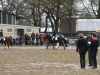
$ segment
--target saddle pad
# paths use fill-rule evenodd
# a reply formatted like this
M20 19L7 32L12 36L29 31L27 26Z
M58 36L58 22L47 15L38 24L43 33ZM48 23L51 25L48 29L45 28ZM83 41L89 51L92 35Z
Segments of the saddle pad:
M58 40L58 37L54 36L53 35L52 40Z
M4 42L5 41L5 37L3 37Z
M56 38L55 36L55 40L58 40L57 36Z

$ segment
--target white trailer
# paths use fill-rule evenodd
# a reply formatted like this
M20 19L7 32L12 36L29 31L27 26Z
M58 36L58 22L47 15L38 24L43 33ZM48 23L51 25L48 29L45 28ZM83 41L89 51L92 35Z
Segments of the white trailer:
M76 25L76 29L77 33L79 31L92 31L96 32L96 29L100 28L100 19L78 19Z

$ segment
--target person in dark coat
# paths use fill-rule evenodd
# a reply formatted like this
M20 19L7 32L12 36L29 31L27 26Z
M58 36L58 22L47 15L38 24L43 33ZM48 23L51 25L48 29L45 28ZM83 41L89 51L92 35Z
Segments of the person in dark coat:
M32 43L32 45L34 45L35 35L34 30L31 35Z
M87 46L88 54L89 66L92 66L93 65L92 61L92 57L90 48L91 42L92 33L88 34L88 35L86 39L87 41Z
M29 35L27 34L25 34L25 45L29 45Z
M3 30L1 30L0 33L0 43L3 43Z
M3 37L3 31L1 29L0 33L0 37Z
M80 65L81 69L85 69L85 57L87 50L87 42L85 38L84 38L82 33L80 33L79 36L79 38L76 45L77 45L76 50L78 53L79 51L80 59Z
M93 68L92 69L98 68L97 67L97 59L96 58L98 50L99 45L99 41L96 34L94 33L93 32L91 39L91 43L90 47L92 58Z

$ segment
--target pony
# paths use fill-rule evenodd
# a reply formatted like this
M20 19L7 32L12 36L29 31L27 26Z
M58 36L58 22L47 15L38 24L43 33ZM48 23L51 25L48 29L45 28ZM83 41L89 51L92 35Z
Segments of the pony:
M46 49L48 49L49 45L52 44L54 50L55 48L55 44L59 43L58 44L60 45L56 48L58 49L61 45L64 47L64 51L66 46L67 46L65 37L63 36L62 38L62 35L58 35L54 36L47 34L46 37L47 42L46 47L47 45Z
M8 49L11 44L12 46L10 37L3 37L1 40L1 45L5 46L4 47L4 51L5 49L5 48L7 45Z

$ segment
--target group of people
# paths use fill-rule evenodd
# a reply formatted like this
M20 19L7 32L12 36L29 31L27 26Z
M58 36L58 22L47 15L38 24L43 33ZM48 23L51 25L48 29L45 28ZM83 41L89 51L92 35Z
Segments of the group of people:
M77 47L76 46L76 51L79 52L80 58L80 65L81 69L85 69L86 62L85 61L85 56L88 51L89 66L92 66L92 70L93 69L97 68L97 59L96 58L98 50L99 45L99 41L97 36L96 33L91 33L86 37L88 38L84 38L82 33L80 33L79 36L79 38L76 45Z
M9 37L11 41L10 41L12 45L22 45L23 41L24 41L25 45L31 45L29 44L34 45L40 45L38 44L43 45L44 45L45 41L45 35L41 33L42 34L34 33L34 31L30 34L32 35L28 35L27 32L24 36L24 40L19 36L19 37L14 38L10 36ZM0 43L4 42L3 41L3 30L1 28L0 33Z
M45 39L45 35L44 34L40 34L36 33L35 35L34 30L30 36L27 34L25 34L25 44L28 45L29 45L29 41L31 41L31 44L34 45L40 45L38 44L43 45L44 45Z

